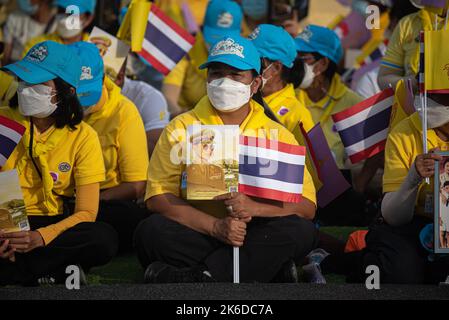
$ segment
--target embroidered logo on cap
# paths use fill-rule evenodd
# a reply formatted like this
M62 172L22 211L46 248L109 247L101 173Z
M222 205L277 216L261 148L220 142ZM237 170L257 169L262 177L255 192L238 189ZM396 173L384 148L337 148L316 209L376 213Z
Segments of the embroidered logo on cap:
M233 40L233 39L229 38L228 39L220 41L215 45L210 54L212 56L222 55L227 54L236 55L242 58L245 58L244 53L243 55L244 48Z
M46 46L45 45L42 45L34 47L31 51L30 51L26 57L26 59L32 61L37 62L41 62L45 60L48 55L48 50Z
M259 36L260 32L260 27L258 27L247 37L251 40L254 40Z
M224 28L230 28L232 25L234 20L232 14L228 12L224 12L219 15L217 23L217 26Z
M311 41L309 40L313 37L313 33L307 26L297 37L303 40L308 43Z
M80 79L81 81L86 80L92 80L93 78L91 68L92 67L82 66L82 71Z

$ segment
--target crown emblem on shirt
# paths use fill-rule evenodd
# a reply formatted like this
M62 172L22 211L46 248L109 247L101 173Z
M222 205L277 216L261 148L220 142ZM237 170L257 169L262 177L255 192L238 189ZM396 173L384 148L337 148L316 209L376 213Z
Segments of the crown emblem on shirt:
M225 54L236 55L242 58L245 58L244 53L243 55L244 48L233 40L233 39L229 38L228 39L220 41L215 45L210 54L212 56L222 55Z
M81 81L85 80L89 80L93 79L91 68L92 67L82 66L82 71L80 79Z
M234 18L233 17L231 13L227 12L224 12L219 15L217 23L217 26L224 28L229 28L232 26Z
M258 27L247 37L251 40L254 40L259 36L260 32L260 27Z
M41 46L34 47L28 54L26 58L31 61L37 62L41 62L45 60L48 55L48 50L46 46L44 45L39 45Z
M300 39L304 40L305 42L309 43L311 38L313 37L313 33L307 26L297 37Z

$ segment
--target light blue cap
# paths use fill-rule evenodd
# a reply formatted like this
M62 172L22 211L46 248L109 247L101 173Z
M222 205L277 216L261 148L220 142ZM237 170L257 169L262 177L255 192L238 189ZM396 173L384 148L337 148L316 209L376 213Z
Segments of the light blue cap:
M82 14L87 12L91 14L95 12L96 2L96 0L56 0L56 5L59 7L65 8L65 9L70 6L77 6L79 9L79 14Z
M296 50L299 52L311 53L316 52L329 59L337 64L339 63L343 56L343 50L340 39L338 37L335 32L325 27L314 25L309 25L295 38Z
M23 81L32 84L38 84L58 78L60 78L72 86L76 88L78 87L81 71L81 64L80 59L76 53L68 46L52 41L46 41L36 44L31 48L23 59L13 64L8 65L3 68L10 71Z
M293 67L293 64L296 58L297 54L295 43L293 38L282 28L277 26L266 24L261 24L250 34L249 39L251 39L254 45L257 49L261 57L269 59L273 61L281 61L283 65L289 68Z
M198 68L202 69L207 68L211 63L218 62L226 64L240 70L254 70L260 74L261 65L260 56L256 48L251 41L239 35L240 36L228 37L224 37L213 46L210 51L207 62L203 64Z
M240 35L241 29L241 25L243 18L243 12L240 6L235 1L229 0L211 0L208 5L205 16L203 31L205 41L211 45L215 44L219 40L225 36L232 37Z
M80 73L81 73L79 85L77 92L80 103L83 107L88 107L96 104L100 100L102 93L104 70L104 64L98 48L95 44L86 42L76 42L76 43L69 45L79 56L81 62Z

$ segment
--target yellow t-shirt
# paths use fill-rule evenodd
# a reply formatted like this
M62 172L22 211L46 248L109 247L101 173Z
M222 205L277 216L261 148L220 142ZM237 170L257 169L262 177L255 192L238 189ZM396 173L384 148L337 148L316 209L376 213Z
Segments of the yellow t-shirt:
M310 111L296 98L296 94L292 84L287 84L283 89L264 98L264 99L281 123L291 132L293 132L298 123L302 122L305 130L308 132L314 125Z
M310 112L314 123L320 123L327 141L336 161L337 165L340 169L345 169L345 162L346 156L344 146L332 120L331 115L342 111L364 100L363 98L351 90L341 81L340 76L336 74L332 80L327 96L315 103L316 102L311 101L306 92L300 89L297 92L297 97L300 102L303 103Z
M419 10L421 11L409 15L402 18L394 30L389 42L386 54L382 61L382 66L393 69L403 71L404 76L415 76L419 70L419 37L420 31L427 30L434 30L435 18L437 16L438 26L439 29L444 27L444 19L424 10Z
M49 141L54 141L54 147L49 147L48 151L42 155L47 163L49 171L53 179L53 192L46 199L42 181L28 155L28 150L23 138L1 170L5 171L20 167L20 163L24 158L27 162L20 170L19 174L20 182L26 205L27 214L31 216L55 216L63 213L63 201L57 195L73 197L77 186L99 183L104 181L105 173L101 148L97 134L87 123L81 122L75 130L65 130L52 127L40 135L35 128L34 135L34 147L39 144L48 145ZM0 114L22 124L30 131L29 122L15 110L8 108L0 108ZM56 135L62 135L55 140Z
M387 140L385 152L385 165L383 179L383 193L396 192L400 187L407 175L417 156L423 153L422 132L421 120L418 113L414 113L397 124L390 133ZM416 214L433 218L433 177L429 185L424 182L420 186L415 209ZM449 143L442 140L438 137L433 129L427 130L427 137L428 149L438 148L442 151L449 151Z
M85 120L98 134L103 151L104 163L106 170L106 179L101 185L101 189L106 189L114 187L123 182L129 182L146 181L149 160L148 159L146 134L141 117L135 105L120 93L120 88L113 83L108 77L105 77L103 95L99 103L103 104L98 111L88 115Z
M213 108L207 96L205 96L197 105L194 109L179 116L172 120L164 130L152 155L149 168L146 194L145 199L161 194L170 193L176 196L185 198L185 189L182 188L182 176L186 169L185 162L177 163L170 161L170 157L175 150L182 152L182 147L185 142L187 127L198 121L205 125L223 125L222 121ZM265 138L270 139L271 134L270 130L278 130L278 138L281 142L298 145L293 135L281 125L271 120L265 115L262 107L253 100L250 102L251 112L240 126L241 135L257 136L260 138ZM222 217L226 215L226 209L222 202L210 201L190 201L191 205L207 213L217 217ZM305 168L303 186L303 196L316 204L316 196L312 178Z
M34 38L33 38L26 43L24 47L24 51L22 53L22 57L24 57L31 48L35 45L41 42L48 41L53 41L61 44L65 44L64 43L62 39L59 35L55 33L50 33L52 34L46 34L38 36ZM89 33L83 33L83 36L82 41L87 41L89 37Z

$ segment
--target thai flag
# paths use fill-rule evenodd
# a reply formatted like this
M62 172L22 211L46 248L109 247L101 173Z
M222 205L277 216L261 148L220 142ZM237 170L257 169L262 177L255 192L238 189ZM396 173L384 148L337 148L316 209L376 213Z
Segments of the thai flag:
M25 131L25 127L18 123L5 117L0 116L0 168L4 165L20 141Z
M187 31L181 27L159 9L156 5L152 4L147 23L142 49L139 55L147 61L156 69L166 76L188 52L195 42L195 38Z
M305 147L287 144L277 141L245 136L240 136L239 183L239 192L252 196L284 202L300 202L303 188L303 180L306 150Z
M347 154L353 164L371 157L384 150L389 128L390 118L394 101L394 90L389 88L374 96L350 108L338 113L332 115L334 123L344 145Z

